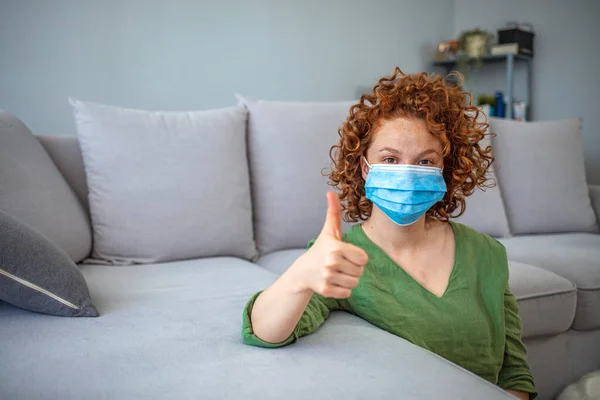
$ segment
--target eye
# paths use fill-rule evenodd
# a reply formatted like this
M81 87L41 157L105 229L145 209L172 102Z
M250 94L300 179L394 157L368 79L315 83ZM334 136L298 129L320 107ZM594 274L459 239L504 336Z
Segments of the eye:
M432 165L434 164L432 160L426 159L422 160L421 160L416 164L421 165Z
M393 164L397 163L396 159L391 157L387 157L383 159L383 162L387 164Z

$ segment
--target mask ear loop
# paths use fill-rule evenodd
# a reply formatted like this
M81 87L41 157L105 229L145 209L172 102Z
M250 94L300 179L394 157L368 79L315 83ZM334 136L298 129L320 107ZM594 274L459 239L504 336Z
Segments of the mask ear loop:
M369 168L369 172L371 168L371 166L365 156L362 156L365 162Z

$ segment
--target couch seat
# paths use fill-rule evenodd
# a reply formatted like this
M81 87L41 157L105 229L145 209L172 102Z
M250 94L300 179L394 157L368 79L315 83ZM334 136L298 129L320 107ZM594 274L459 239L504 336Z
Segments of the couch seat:
M523 326L523 338L558 334L569 330L575 317L577 300L577 291L575 285L567 279L551 272L538 267L509 260L509 285L519 304L519 313L521 317Z
M520 236L499 240L506 246L509 259L533 265L554 273L565 278L574 283L577 288L577 307L572 328L580 330L600 329L600 275L600 234L574 234L538 235Z
M257 264L275 274L280 275L284 273L299 256L306 252L306 249L288 249L286 250L276 251L262 256L257 260Z
M505 392L472 374L428 352L346 313L334 313L322 329L291 346L276 350L251 347L242 343L240 326L243 306L252 294L272 283L277 276L247 261L231 258L213 258L160 264L119 267L81 265L89 284L92 297L102 316L95 318L63 318L31 313L0 302L0 399L304 399L313 397L335 399L393 398L420 399L458 398L467 399L510 399Z

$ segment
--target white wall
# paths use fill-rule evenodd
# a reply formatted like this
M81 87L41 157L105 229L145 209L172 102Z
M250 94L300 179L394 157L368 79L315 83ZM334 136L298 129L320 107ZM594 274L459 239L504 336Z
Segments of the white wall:
M201 109L235 105L235 92L256 98L291 100L345 100L357 98L359 88L370 87L380 76L391 73L396 64L410 73L427 69L435 44L450 35L452 28L452 3L438 0L206 0L0 0L0 106L22 118L36 133L74 134L75 130L67 100L68 96L129 107L172 110ZM428 15L429 25L425 30L417 15Z
M553 120L580 116L583 120L583 138L588 182L600 183L600 80L598 71L600 67L600 0L504 0L500 1L462 0L454 0L454 34L457 35L463 30L477 26L494 32L508 21L531 22L535 29L535 55L533 63L532 115L537 120ZM473 87L484 88L490 91L497 89L504 90L504 70L500 66L487 68L473 78ZM517 73L515 84L516 95L523 97L524 69L519 69ZM568 162L568 160L555 160L559 162Z

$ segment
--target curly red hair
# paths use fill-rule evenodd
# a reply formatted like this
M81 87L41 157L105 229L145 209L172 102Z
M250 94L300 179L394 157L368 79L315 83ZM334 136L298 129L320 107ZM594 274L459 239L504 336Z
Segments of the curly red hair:
M398 117L416 117L424 120L430 132L441 141L444 161L444 177L447 187L447 192L442 200L436 204L427 212L428 216L443 221L460 216L465 210L465 198L473 193L476 187L487 188L493 186L486 174L494 159L491 153L491 147L482 148L479 143L484 138L488 124L477 121L480 113L478 108L472 105L471 94L461 91L463 79L459 73L452 73L458 80L458 84L450 84L440 76L425 73L405 74L397 66L393 74L379 80L370 93L362 95L359 102L350 108L350 114L338 132L340 141L329 150L333 165L329 173L330 185L338 189L346 221L353 222L366 219L371 215L372 203L365 196L364 181L359 161L368 148L381 122Z

